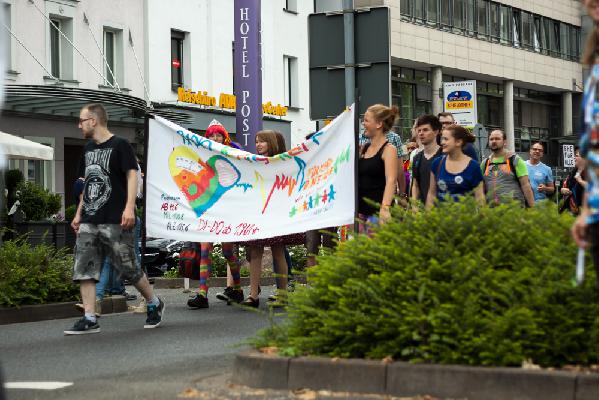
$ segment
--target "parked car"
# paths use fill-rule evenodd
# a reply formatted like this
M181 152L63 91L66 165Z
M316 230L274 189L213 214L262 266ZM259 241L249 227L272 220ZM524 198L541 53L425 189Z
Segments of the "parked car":
M179 254L185 242L176 240L157 238L147 238L145 252L142 258L142 263L149 277L161 277L168 269L177 268Z

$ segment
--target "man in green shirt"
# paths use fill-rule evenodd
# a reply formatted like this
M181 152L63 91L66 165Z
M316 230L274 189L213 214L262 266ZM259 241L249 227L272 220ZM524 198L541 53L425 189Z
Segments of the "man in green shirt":
M514 200L518 201L524 206L532 207L534 204L534 197L528 176L528 172L525 161L516 154L508 154L505 148L506 140L506 134L501 130L497 129L492 131L489 135L488 141L492 154L481 162L481 169L484 178L487 197L489 204L499 204Z

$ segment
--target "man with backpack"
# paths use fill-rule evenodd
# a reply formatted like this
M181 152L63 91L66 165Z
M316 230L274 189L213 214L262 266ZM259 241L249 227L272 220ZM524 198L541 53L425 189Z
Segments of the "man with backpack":
M508 154L505 148L506 140L506 133L499 129L491 131L488 139L489 147L492 152L489 156L481 162L481 169L483 174L487 196L488 203L497 205L508 201L515 200L519 201L522 206L532 207L534 204L534 195L528 177L528 170L525 161L516 154Z

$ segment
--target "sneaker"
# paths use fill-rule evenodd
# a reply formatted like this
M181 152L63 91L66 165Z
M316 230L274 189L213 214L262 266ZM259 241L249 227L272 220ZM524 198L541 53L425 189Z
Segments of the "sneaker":
M161 324L164 313L165 307L165 303L159 298L159 305L147 304L147 318L145 323L144 328L149 329L156 328Z
M245 300L240 303L240 305L248 307L257 308L259 307L259 299L255 299L250 296L248 296Z
M229 296L229 300L226 305L231 305L232 302L239 304L244 300L244 295L243 290L239 289L234 289L230 292Z
M229 303L230 299L230 297L229 297L232 291L234 290L233 287L229 286L227 286L224 290L223 292L220 292L216 294L216 298L222 301Z
M95 313L96 318L99 318L101 315L101 308L102 300L96 298ZM85 309L83 303L76 303L75 306L76 309L83 313L85 313Z
M196 296L188 300L187 305L191 308L197 309L204 308L208 308L209 306L207 297L203 295L198 293Z
M85 334L100 333L100 327L97 321L93 322L88 319L84 316L75 323L72 329L63 331L65 335L80 335Z
M224 291L216 295L217 299L227 302L227 306L234 302L236 303L240 303L244 300L243 294L243 290L239 289L236 290L232 287L226 287Z

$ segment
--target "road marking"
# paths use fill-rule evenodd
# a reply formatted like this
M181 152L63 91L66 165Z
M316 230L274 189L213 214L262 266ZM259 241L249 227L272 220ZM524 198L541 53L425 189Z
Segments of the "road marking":
M3 385L7 389L22 389L45 390L54 390L63 388L74 385L72 382L58 382L44 381L42 382L7 382Z

